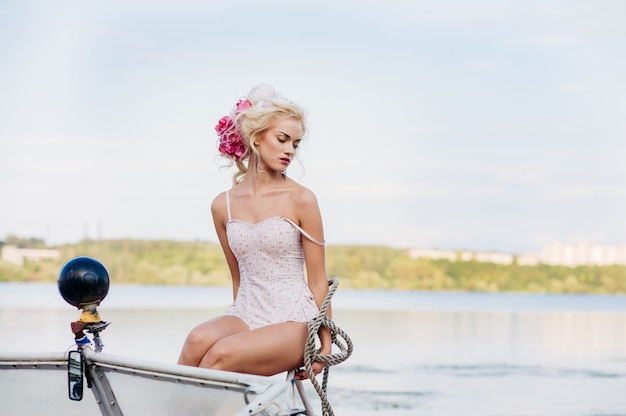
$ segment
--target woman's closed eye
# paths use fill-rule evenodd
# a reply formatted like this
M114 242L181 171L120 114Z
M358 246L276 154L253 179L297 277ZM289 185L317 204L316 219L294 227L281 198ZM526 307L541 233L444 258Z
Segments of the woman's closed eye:
M282 144L286 143L286 142L291 139L288 139L280 137L277 137L278 141ZM293 148L296 149L297 149L300 143L300 140L296 140L294 141L293 142Z

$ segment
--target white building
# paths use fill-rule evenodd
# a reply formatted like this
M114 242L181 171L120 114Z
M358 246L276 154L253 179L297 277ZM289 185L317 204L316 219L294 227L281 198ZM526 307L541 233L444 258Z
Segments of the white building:
M452 261L456 261L458 256L456 251L447 250L425 249L410 249L409 252L409 257L413 259L423 258L438 259L446 259Z
M515 259L519 265L526 265L530 266L539 264L558 265L573 267L581 265L626 265L626 245L604 245L584 243L573 244L553 243L542 247L539 253L529 253L517 255L495 252L480 252L422 249L413 249L409 251L409 256L414 259L423 258L469 261L486 262L500 264L512 264Z
M18 265L22 265L27 261L38 261L45 259L59 260L61 256L60 250L48 249L17 248L17 246L7 245L2 247L1 254L1 260Z
M540 254L538 253L525 253L527 254L522 254L517 256L517 263L518 265L527 266L532 266L537 265L541 263L540 258Z
M510 264L513 260L513 255L505 253L493 252L479 252L461 251L426 249L411 249L409 252L409 256L414 259L422 258L439 259L446 259L452 261L460 260L463 261L470 261L487 262L501 264Z
M583 243L571 244L554 243L543 246L540 253L540 260L543 264L572 266L583 265L626 265L626 245L606 245Z

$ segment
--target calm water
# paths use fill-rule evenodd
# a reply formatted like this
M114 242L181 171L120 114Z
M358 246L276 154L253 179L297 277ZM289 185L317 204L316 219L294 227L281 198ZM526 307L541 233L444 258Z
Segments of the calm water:
M329 395L337 416L391 415L451 415L518 416L525 415L626 416L626 296L480 294L460 293L349 291L339 288L333 303L335 321L351 336L356 350L349 360L331 370ZM113 286L99 309L102 319L113 322L102 335L107 353L174 363L185 335L196 324L221 312L230 299L230 290L225 288ZM81 314L62 300L54 284L0 284L0 351L64 351L74 344L69 324Z

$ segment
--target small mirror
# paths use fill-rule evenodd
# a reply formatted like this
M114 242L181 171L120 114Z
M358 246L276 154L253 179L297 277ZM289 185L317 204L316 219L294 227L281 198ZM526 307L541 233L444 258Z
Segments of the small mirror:
M82 400L83 394L84 365L81 351L70 351L68 357L68 386L69 398L72 400L78 401Z

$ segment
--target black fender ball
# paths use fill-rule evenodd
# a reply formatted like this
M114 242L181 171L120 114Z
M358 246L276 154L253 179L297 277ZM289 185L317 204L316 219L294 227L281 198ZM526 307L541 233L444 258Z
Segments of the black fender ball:
M64 300L75 307L79 308L83 305L98 303L104 299L108 292L110 280L108 272L101 262L91 257L81 256L69 260L62 268L59 274L58 281L58 288L60 293Z

